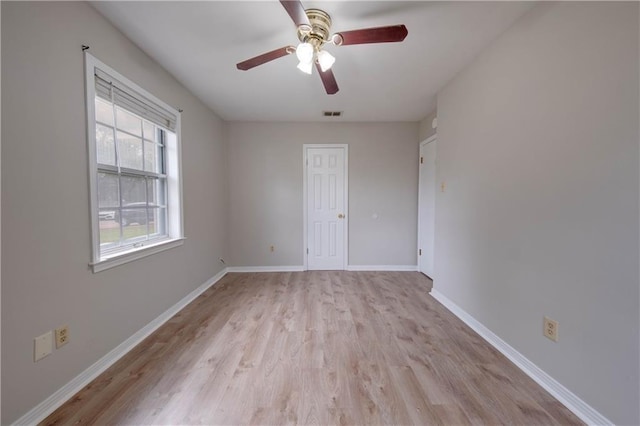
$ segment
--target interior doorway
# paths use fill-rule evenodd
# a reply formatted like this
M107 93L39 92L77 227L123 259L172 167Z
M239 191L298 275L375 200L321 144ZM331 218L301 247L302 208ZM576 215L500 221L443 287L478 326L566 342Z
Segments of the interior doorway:
M435 134L421 143L420 148L419 185L418 239L418 264L419 270L433 280L434 278L434 267L435 229L436 177L436 166L437 138Z

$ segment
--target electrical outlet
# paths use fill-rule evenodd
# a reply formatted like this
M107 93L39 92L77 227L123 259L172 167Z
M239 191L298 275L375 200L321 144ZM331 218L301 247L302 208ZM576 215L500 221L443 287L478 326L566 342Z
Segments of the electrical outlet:
M270 247L270 252L274 252L275 250L275 248L272 244Z
M56 346L56 350L57 349L63 346L68 343L69 339L69 332L68 327L69 326L65 325L55 329Z
M544 318L543 331L544 336L556 342L558 341L558 329L559 325L558 322L545 316Z
M48 332L34 339L34 362L38 361L52 353L52 343L53 341L52 336L52 332L48 330Z

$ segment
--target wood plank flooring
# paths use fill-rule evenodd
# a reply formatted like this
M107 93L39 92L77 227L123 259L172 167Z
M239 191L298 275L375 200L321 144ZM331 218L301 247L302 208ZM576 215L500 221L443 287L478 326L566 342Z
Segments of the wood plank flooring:
M222 279L47 418L42 424L228 424L279 425L283 424L408 425L522 424L530 425L583 424L576 417L428 294L432 283L420 273L396 272L298 272L290 273L231 273Z

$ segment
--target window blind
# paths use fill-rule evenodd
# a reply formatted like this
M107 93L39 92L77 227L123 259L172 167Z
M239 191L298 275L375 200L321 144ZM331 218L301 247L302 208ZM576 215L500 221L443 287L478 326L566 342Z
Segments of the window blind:
M94 68L96 95L110 102L114 102L118 106L142 117L175 133L177 126L177 117L176 113L168 110L137 91L129 87L98 68Z

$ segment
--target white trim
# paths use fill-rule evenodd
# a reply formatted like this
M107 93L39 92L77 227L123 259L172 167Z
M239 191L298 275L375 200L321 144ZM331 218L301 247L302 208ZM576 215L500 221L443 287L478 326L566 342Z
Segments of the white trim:
M307 204L308 192L307 186L308 176L308 164L307 149L306 144L303 144L303 157L302 161L303 171L303 229L303 247L302 245L303 253L303 268L306 272L308 269L308 208Z
M95 97L94 70L97 64L97 59L85 51L84 57L85 75L85 101L87 142L89 185L91 241L91 256L92 262L96 262L100 260L100 244L98 208L99 204L97 190L97 174L96 147L94 141L96 136L95 101Z
M226 271L230 273L235 272L246 272L250 273L265 272L300 272L306 269L302 266L241 266L239 267L228 267Z
M411 272L418 271L418 265L348 265L346 271L388 271Z
M159 242L153 245L150 245L141 249L137 248L130 252L118 253L116 256L91 264L94 273L102 271L152 255L176 247L183 245L185 238L177 238L179 239L168 240Z
M308 158L307 153L308 149L321 148L343 148L345 153L344 160L344 202L346 215L344 222L344 257L343 270L347 270L349 264L348 259L349 248L348 239L349 232L348 227L350 217L348 189L349 188L348 179L349 174L348 171L348 144L303 144L303 267L305 271L308 270L308 232L307 225L308 217L307 199L308 195L307 190L307 162Z
M613 425L613 423L549 375L495 334L456 304L434 288L431 291L431 295L490 344L510 360L526 374L564 405L584 422L593 425Z
M228 269L224 269L206 282L201 285L123 342L105 355L92 365L55 392L50 396L13 423L13 425L25 425L38 424L87 385L131 350L201 294L216 283L226 275Z

